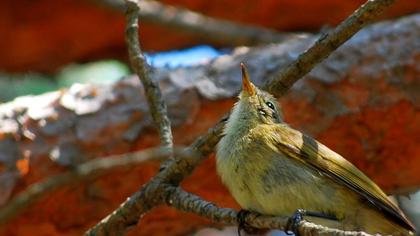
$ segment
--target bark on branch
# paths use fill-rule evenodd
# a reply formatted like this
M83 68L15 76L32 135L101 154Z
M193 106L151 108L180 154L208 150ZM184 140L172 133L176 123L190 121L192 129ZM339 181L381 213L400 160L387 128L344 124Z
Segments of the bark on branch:
M126 42L128 49L131 65L134 71L135 71L142 83L149 106L149 109L155 124L158 129L162 146L166 147L170 149L173 145L171 126L170 121L167 115L167 106L163 99L158 83L151 78L148 70L148 66L144 55L141 50L138 35L139 35L138 28L138 19L139 7L136 1L127 1L127 10L126 15L127 19L126 36Z
M214 221L229 225L236 225L238 221L237 217L237 213L235 210L227 208L220 208L213 203L206 201L195 195L187 192L178 187L168 186L164 189L167 191L166 196L166 203L170 206L172 206L179 210L194 213L209 218ZM300 235L323 236L321 235L338 236L369 236L371 235L363 232L348 231L344 231L330 228L304 221L302 221L298 228ZM248 225L256 228L285 230L288 222L289 217L281 216L276 217L272 216L268 216L251 213L245 219Z
M298 80L314 68L318 63L326 58L340 46L366 25L373 22L384 10L395 2L395 0L369 0L358 9L349 17L335 28L329 32L324 34L317 40L313 46L299 56L298 59L284 68L279 68L275 74L269 79L265 86L266 90L279 97L285 94L293 85Z

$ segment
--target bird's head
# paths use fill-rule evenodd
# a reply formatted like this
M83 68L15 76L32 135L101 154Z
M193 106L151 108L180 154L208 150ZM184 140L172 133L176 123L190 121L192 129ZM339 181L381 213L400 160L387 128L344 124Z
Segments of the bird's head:
M276 100L272 95L256 87L250 80L245 65L241 62L242 80L242 90L239 96L239 101L235 105L233 109L231 118L236 120L236 122L242 122L246 123L250 125L259 124L267 124L282 123L282 118L281 113Z

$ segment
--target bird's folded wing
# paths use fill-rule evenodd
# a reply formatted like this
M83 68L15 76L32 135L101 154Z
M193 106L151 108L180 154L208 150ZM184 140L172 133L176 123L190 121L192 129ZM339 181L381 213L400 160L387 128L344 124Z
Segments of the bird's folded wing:
M399 208L390 201L382 190L371 180L352 164L341 156L310 137L284 124L279 124L274 131L273 137L279 151L289 154L287 155L312 167L336 181L349 187L364 197L386 215L400 225L410 230L414 230L414 226L404 215Z

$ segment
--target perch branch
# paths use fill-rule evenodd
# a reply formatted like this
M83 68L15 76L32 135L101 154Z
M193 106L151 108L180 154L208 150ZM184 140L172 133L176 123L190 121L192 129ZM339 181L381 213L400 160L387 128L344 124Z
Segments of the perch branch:
M127 13L126 42L128 49L131 66L138 76L142 83L144 88L149 107L149 109L155 124L158 128L160 139L162 146L166 147L170 149L173 145L170 121L167 115L167 107L164 101L158 84L150 76L146 60L140 46L138 35L138 15L139 9L137 2L127 1Z
M238 212L233 209L225 208L220 208L213 203L206 201L195 195L185 191L179 187L168 186L165 188L167 193L166 204L179 210L196 214L210 219L216 222L223 223L229 225L236 225L238 221L237 216ZM345 231L329 228L304 221L299 224L298 230L301 235L322 236L320 235L339 236L369 236L369 234L362 232ZM257 228L274 229L285 230L288 222L288 217L278 217L262 215L251 213L244 218L248 225Z
M145 211L165 202L166 196L164 196L165 190L164 185L168 184L173 185L178 185L184 178L188 176L197 165L211 152L218 141L226 118L225 116L209 133L198 139L192 144L191 149L198 152L200 156L196 158L187 160L181 159L176 162L172 162L163 170L159 173L138 192L125 202L115 211L87 232L88 235L121 235L132 225L137 224L138 220ZM295 82L308 72L318 63L324 59L339 46L365 25L373 21L375 17L395 0L369 0L331 33L323 35L314 46L305 52L293 63L284 69L280 70L267 84L265 88L277 95L283 95L292 85ZM138 8L133 2L127 1L128 8L133 8L127 12L127 18L129 23L138 17ZM137 23L131 24L127 27L137 27ZM197 198L197 202L202 201Z
M138 4L142 10L138 13L143 22L148 22L165 26L169 28L188 33L196 34L217 41L231 45L252 45L279 42L296 37L298 37L302 34L286 33L281 33L261 27L246 25L230 21L213 18L193 11L177 7L165 5L157 1L140 1ZM125 6L123 1L109 0L93 0L98 3L119 11L124 11Z
M41 197L53 191L57 188L75 184L88 179L96 178L116 168L123 167L127 167L147 161L158 161L166 159L170 154L167 148L158 147L160 148L152 148L138 152L119 155L115 155L104 158L98 158L80 165L71 171L51 177L43 181L34 184L7 203L4 207L0 208L0 225L11 219L15 215L37 200ZM177 147L174 151L177 155L186 158L190 156L182 147Z

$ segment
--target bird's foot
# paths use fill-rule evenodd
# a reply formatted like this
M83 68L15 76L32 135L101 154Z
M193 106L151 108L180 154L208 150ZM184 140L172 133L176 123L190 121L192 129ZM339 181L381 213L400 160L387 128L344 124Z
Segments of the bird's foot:
M299 209L292 215L294 216L290 217L286 226L285 233L289 235L293 234L298 236L299 235L298 230L299 225L303 219L303 216L309 216L322 218L330 220L339 220L334 215L330 215L320 212L307 211L303 209Z
M298 235L298 231L297 230L300 223L303 219L304 214L305 216L306 211L303 209L298 209L288 220L286 227L285 232L287 235Z
M267 231L266 229L259 229L251 226L247 223L246 222L246 217L253 212L246 210L242 209L238 212L237 216L238 228L238 235L241 236L241 232L242 230L247 234L253 235L255 234L259 234L263 233Z

